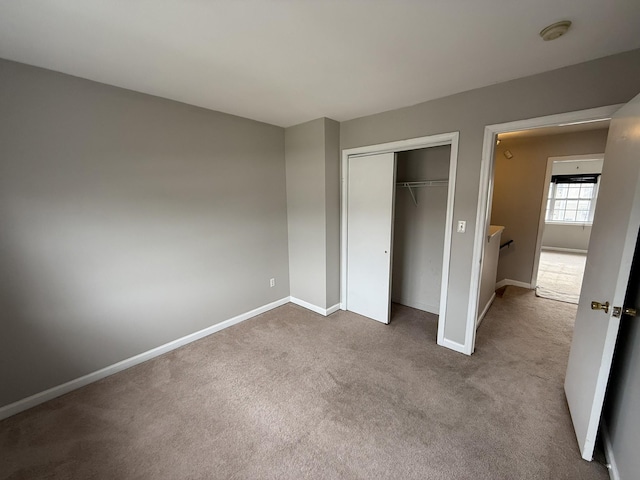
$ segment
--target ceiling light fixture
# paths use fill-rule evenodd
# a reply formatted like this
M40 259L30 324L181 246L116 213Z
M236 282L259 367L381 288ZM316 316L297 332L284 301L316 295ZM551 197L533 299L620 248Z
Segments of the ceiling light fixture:
M564 35L569 29L572 24L571 21L566 20L564 21L560 21L548 26L542 30L539 34L543 39L543 40L548 41L556 39Z

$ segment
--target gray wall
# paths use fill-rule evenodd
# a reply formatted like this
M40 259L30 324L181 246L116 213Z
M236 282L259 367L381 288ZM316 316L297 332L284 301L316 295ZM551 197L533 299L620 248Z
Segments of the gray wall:
M0 406L104 367L289 295L284 150L284 129L11 62L0 60L0 325ZM276 288L269 288L270 277L278 279Z
M288 220L290 280L291 296L324 309L331 307L339 302L339 230L340 226L339 183L339 123L326 118L321 118L306 123L287 128L285 134L286 180Z
M478 190L484 128L488 125L601 106L628 102L640 89L640 49L621 54L451 96L400 109L347 121L341 124L341 148L345 149L459 130L460 137L454 220L467 220L466 234L453 233L452 244L445 339L464 344L469 295L476 213L478 204Z
M413 192L419 204L415 204L407 188L396 188L393 251L392 301L437 314L439 313L448 189L446 186L416 188ZM411 181L448 179L451 150L450 145L402 152L397 155L397 181Z
M612 451L618 468L621 480L630 480L638 478L640 470L640 457L638 453L638 446L640 442L640 317L634 317L623 316L615 352L613 366L605 404L604 419L609 431ZM640 235L639 235L632 266L629 284L625 301L625 306L640 309Z
M340 126L339 122L325 118L325 177L326 199L326 302L327 309L340 303L340 196Z
M501 239L503 243L509 240L515 241L510 247L501 250L498 266L497 280L509 279L529 284L532 277L536 252L536 246L541 210L546 201L544 190L548 157L604 153L608 129L596 130L527 138L515 138L502 140L495 153L494 184L491 218L491 224L506 226ZM513 153L513 158L507 159L504 155L505 149Z
M290 294L294 297L325 309L326 287L326 267L325 178L325 156L324 123L323 118L285 129L286 186L288 221Z
M542 247L551 249L556 248L587 251L591 232L591 225L569 225L547 224L544 227L542 243Z

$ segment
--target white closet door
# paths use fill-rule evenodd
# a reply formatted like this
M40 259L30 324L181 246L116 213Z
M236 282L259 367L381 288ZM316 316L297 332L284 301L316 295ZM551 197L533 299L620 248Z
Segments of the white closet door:
M395 153L386 153L373 155L349 158L348 181L347 231L347 310L389 324L392 251L393 221L395 185L396 157Z

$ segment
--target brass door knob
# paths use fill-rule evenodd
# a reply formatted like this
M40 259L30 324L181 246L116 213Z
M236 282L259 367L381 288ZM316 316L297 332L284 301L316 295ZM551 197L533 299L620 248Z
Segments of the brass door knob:
M591 309L594 310L602 310L606 313L608 313L609 307L610 305L608 301L603 304L603 303L592 301L591 304Z

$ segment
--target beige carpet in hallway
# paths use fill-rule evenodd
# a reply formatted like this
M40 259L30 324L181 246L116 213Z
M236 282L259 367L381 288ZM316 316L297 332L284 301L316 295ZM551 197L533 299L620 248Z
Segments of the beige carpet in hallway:
M562 388L575 306L536 298L533 292L509 287L502 298L497 298L479 330L476 352L471 358L436 346L436 317L407 307L394 306L394 321L387 326L344 311L325 318L291 304L272 311L8 419L0 423L0 478L7 479L406 479L582 479L608 479L605 467L580 459Z
M536 294L541 297L571 303L578 304L583 279L586 260L586 254L582 253L576 253L549 251L541 251L537 280Z

